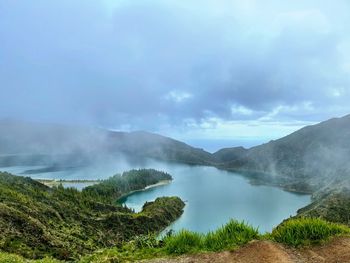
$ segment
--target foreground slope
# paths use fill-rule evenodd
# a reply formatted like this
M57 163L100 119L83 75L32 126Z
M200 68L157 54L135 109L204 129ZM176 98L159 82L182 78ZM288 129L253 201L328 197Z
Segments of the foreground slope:
M232 263L277 263L329 263L350 262L350 238L344 237L340 237L332 240L329 243L305 248L297 249L287 247L271 241L254 241L234 251L227 251L216 253L209 253L194 255L188 255L171 259L167 258L144 261L142 262L153 263Z
M170 197L158 198L154 202L146 203L141 213L134 213L127 208L115 204L110 196L105 196L103 191L93 193L86 191L80 192L74 189L50 188L29 178L20 177L5 173L0 173L0 250L23 255L28 258L40 258L46 256L52 256L56 258L72 260L77 258L81 255L91 252L97 249L115 246L138 235L160 231L181 215L183 211L184 204L178 197ZM110 189L119 194L127 193L122 189L136 189L134 182L138 185L135 179L138 175L138 171L132 171L124 175L118 182L123 182L129 188L117 188L113 183L113 179L109 180L102 189ZM149 180L150 184L154 183L154 177L158 180L169 179L167 174L157 173L153 170L142 170L142 180ZM116 198L117 194L112 197Z
M232 220L217 230L206 234L202 234L185 230L178 233L167 235L160 239L150 235L137 237L133 240L109 249L99 250L91 254L82 257L76 262L83 263L131 262L146 262L150 263L165 262L238 262L244 263L257 262L265 263L276 262L297 263L312 262L350 262L350 228L343 225L331 223L324 220L303 218L297 219L293 218L283 222L270 233L260 236L255 229L245 223ZM11 262L18 263L28 262L55 263L59 261L47 258L43 261L27 261L18 255L0 252L0 262Z
M162 258L138 261L136 262L151 263L258 263L316 263L343 263L350 262L350 238L344 237L338 237L325 244L299 249L293 249L271 241L254 241L240 248L233 251L227 251L215 253L207 253L192 255L188 255L172 258ZM0 252L0 262L27 263L38 263L40 262L26 260L19 256L3 253ZM85 263L97 263L124 262L111 257L107 257L94 261L89 261L83 260L78 262ZM63 262L51 259L47 259L39 263L63 263Z

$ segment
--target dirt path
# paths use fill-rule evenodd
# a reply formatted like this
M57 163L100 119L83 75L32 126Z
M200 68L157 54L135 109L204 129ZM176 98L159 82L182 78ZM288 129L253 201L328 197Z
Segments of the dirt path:
M145 262L150 263L231 263L294 263L350 263L350 238L335 238L327 244L301 249L297 249L287 248L279 244L269 241L254 241L233 252L208 253L181 257L169 259L158 259Z
M350 238L337 238L327 244L313 247L309 249L303 249L295 252L305 261L300 262L321 263L350 263Z

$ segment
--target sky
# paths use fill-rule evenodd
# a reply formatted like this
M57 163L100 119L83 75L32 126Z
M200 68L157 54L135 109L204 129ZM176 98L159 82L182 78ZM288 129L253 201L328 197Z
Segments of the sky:
M249 146L256 143L278 138L305 126L333 117L339 117L350 113L350 4L348 0L317 1L311 0L188 0L184 1L174 0L34 0L0 0L0 119L11 119L93 126L125 131L144 130L158 133L200 145L202 140L239 141Z

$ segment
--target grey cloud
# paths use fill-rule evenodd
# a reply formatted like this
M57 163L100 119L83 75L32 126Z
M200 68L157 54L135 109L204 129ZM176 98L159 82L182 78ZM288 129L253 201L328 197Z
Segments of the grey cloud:
M3 0L0 4L0 36L1 40L0 61L1 108L0 118L7 117L60 122L75 122L114 127L129 125L133 128L155 130L161 125L178 125L189 119L199 122L213 116L226 120L258 119L270 114L276 120L317 120L335 115L346 114L349 109L349 71L344 70L344 64L349 63L350 55L344 57L338 48L341 43L349 44L348 30L344 25L350 22L346 15L350 10L346 1L288 1L281 5L279 1L250 1L252 7L239 1L187 1L183 4L176 1L124 1L117 6L107 5L101 1L13 1ZM188 98L183 100L169 99L169 94L189 94ZM242 110L231 110L235 107Z

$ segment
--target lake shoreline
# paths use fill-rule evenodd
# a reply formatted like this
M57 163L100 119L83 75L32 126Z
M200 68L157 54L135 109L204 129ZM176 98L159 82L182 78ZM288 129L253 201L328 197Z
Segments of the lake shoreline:
M262 232L269 231L285 218L296 215L298 210L310 204L311 202L309 194L298 190L298 186L290 184L288 188L280 181L266 181L267 175L260 176L261 174L233 169L228 169L207 165L192 165L170 162L168 163L151 161L144 167L154 167L163 170L172 175L174 180L170 181L161 181L138 190L126 193L114 199L113 203L119 203L137 211L142 209L145 202L152 201L161 196L178 196L188 201L184 214L172 225L172 229L177 230L183 228L204 233L220 226L232 218L239 220L246 220L251 224L258 227ZM95 169L91 169L93 173L85 170L81 173L75 173L68 171L64 174L49 173L46 177L33 178L42 183L58 185L62 183L64 187L77 187L79 191L89 183L99 183L100 179L95 181L96 175ZM107 170L99 175L113 173ZM116 163L115 170L121 169ZM296 193L297 196L288 194ZM126 167L131 170L134 167ZM85 179L74 179L76 178L87 178ZM262 186L271 186L266 188Z
M304 195L313 195L313 194L318 191L314 189L313 190L309 189L307 190L303 189L297 185L284 184L281 182L276 181L272 181L269 173L262 172L243 169L225 168L220 167L216 166L211 166L220 170L230 172L237 173L239 174L248 180L251 185L258 186L269 186L278 188L288 192ZM259 175L258 177L256 176Z
M138 192L142 192L153 188L161 186L170 184L173 181L171 180L162 180L155 184L149 185L142 189L131 191L121 196L116 200L117 202L122 204L123 203L127 200L124 200L129 196L133 194Z

